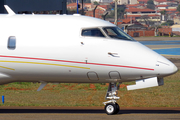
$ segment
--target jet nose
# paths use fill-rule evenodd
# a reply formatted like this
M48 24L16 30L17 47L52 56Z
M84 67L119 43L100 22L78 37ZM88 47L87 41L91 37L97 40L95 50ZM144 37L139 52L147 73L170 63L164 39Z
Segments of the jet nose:
M175 73L179 70L178 69L173 63L162 56L159 56L157 60L155 71L156 71L158 75L162 77L170 75Z

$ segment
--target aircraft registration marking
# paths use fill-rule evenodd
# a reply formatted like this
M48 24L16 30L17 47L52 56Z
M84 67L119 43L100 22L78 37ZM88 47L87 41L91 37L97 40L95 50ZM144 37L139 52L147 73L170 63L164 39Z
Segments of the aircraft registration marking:
M74 63L85 64L96 65L105 66L120 67L129 68L138 69L147 70L154 71L154 69L148 68L138 67L130 66L118 65L106 64L96 63L92 63L86 62L88 63L84 62L73 61L63 60L52 59L38 58L26 57L14 56L10 56L0 55L0 57L10 58L14 58L27 59L39 60L48 61L64 62L69 63ZM36 64L39 62L35 63L37 62L30 62L32 65L33 63ZM61 65L64 66L68 67L69 66L70 68L70 65ZM81 67L79 68L87 69L86 67ZM53 65L54 64L48 63L47 64L51 65L49 64ZM60 66L60 64L57 64L57 66ZM78 68L78 66L74 66L77 68ZM46 64L47 63L43 63L41 64ZM21 61L22 63L24 62L22 61ZM16 62L18 61L13 61ZM89 69L91 68L88 68L88 70ZM38 63L40 64L42 63ZM56 65L55 63L54 65Z

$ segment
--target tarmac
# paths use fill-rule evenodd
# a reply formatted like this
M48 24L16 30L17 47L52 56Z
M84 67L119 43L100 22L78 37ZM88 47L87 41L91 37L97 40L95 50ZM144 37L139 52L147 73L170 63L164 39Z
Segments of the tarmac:
M161 108L149 108L137 107L131 108L133 107L126 108L122 107L119 113L115 115L107 115L104 110L104 107L0 107L0 120L41 120L39 119L46 120L108 120L112 119L129 120L174 120L180 120L180 107L172 108L165 108L167 107Z
M162 41L169 40L180 40L180 37L134 37L135 40L140 41L161 41L164 40Z

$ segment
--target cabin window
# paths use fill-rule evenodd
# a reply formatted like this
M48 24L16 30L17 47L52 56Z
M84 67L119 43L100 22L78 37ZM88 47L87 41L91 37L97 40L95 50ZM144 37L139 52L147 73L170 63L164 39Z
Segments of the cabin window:
M95 28L91 28L93 29L83 29L82 32L82 36L96 37L105 37L100 30L101 29Z
M119 28L117 27L104 27L103 29L108 36L115 39L118 39L131 41L135 41L132 37L127 34Z
M8 40L8 49L15 49L16 47L16 37L14 36L10 36Z

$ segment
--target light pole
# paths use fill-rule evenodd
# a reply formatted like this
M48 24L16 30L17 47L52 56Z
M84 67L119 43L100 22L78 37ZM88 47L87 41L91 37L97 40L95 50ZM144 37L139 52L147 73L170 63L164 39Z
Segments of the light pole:
M117 0L115 0L115 19L114 23L117 27Z
M77 1L77 15L79 13L78 8L78 0Z

